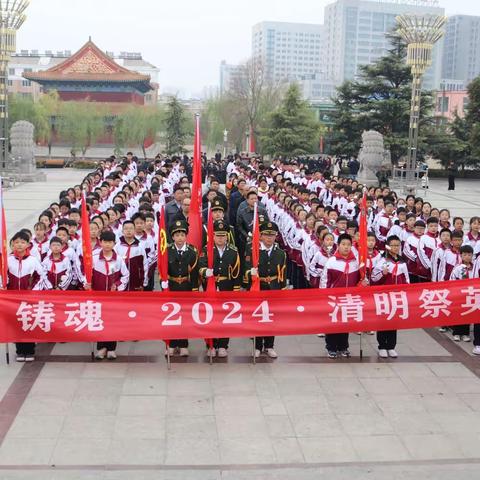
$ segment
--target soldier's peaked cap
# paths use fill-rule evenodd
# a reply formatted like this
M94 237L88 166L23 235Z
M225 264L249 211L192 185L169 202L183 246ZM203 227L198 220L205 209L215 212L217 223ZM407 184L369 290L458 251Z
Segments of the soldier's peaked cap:
M181 220L176 220L170 228L170 233L172 236L176 233L179 232L183 232L188 233L188 225L185 221Z

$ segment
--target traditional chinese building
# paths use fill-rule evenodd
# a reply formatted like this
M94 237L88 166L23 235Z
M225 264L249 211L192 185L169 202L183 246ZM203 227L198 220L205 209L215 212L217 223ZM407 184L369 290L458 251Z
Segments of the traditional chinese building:
M136 104L141 105L145 104L145 94L154 88L150 82L150 76L130 70L116 63L112 58L102 51L90 40L77 52L60 63L44 71L30 72L24 72L23 77L27 80L40 84L45 92L56 90L63 101L84 101L99 102L111 106L112 113L117 113L122 104Z

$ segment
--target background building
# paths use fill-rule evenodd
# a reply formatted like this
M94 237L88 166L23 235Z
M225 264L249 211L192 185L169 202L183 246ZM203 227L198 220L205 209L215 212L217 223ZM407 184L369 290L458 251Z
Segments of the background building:
M252 57L261 58L264 62L267 79L275 82L298 79L305 75L318 73L322 71L321 53L323 46L323 25L312 24L277 22L262 22L253 26L252 33Z
M453 79L463 82L465 86L476 77L480 74L480 17L463 15L456 15L449 18L446 26L446 30L444 42L442 78Z
M444 15L444 9L437 6L434 0L337 0L325 7L325 43L324 74L338 85L347 80L354 79L359 73L359 66L370 64L385 54L390 44L386 35L396 28L396 16L407 13ZM438 88L441 80L441 61L442 41L434 47L433 58L433 64L424 77L424 86L429 89Z
M227 64L225 60L222 60L220 67L220 93L223 93L231 89L244 76L245 72L241 65Z

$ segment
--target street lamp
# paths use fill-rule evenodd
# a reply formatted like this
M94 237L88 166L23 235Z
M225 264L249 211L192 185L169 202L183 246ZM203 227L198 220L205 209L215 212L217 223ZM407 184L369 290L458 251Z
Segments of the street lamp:
M429 15L406 15L397 16L396 20L399 25L397 32L400 36L407 44L408 48L407 53L407 65L411 66L412 78L412 90L409 134L408 153L406 165L406 177L405 192L414 193L416 189L415 184L415 177L417 153L420 111L422 78L426 70L432 63L432 53L434 44L443 36L444 32L443 27L447 19L445 16Z
M247 156L250 151L250 132L249 128L246 132L246 148Z
M227 129L225 129L223 133L223 139L224 145L223 158L226 158L227 154L228 140L228 133L229 133Z
M22 25L26 18L25 12L31 0L0 0L0 161L2 169L5 169L9 151L8 138L9 121L8 120L8 64L11 56L16 50L16 32Z

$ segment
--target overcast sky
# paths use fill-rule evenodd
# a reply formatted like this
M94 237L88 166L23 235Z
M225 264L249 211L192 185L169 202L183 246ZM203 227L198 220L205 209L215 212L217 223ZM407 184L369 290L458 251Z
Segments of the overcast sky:
M130 51L141 52L144 58L159 67L161 88L175 86L183 95L201 92L204 86L219 85L219 64L223 58L229 63L236 63L249 57L251 45L251 28L255 23L266 20L312 23L323 23L323 7L333 0L32 0L27 12L28 18L18 34L17 49L60 50L75 51L91 37L103 51ZM447 14L461 14L480 15L480 2L476 0L440 0L440 5L446 9Z

